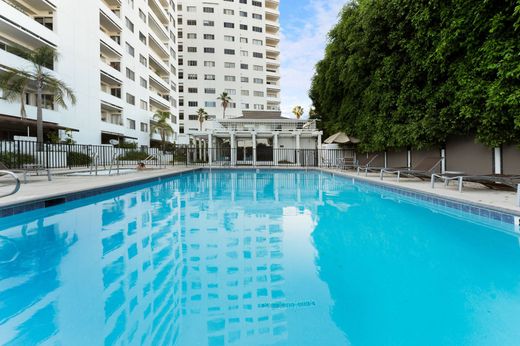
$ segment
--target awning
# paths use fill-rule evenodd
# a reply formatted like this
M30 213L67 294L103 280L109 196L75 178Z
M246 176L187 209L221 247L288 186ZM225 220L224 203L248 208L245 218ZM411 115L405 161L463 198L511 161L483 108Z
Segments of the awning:
M20 117L0 114L0 129L4 131L26 131L28 126L31 132L36 131L37 121L33 119L21 119ZM59 125L58 123L43 121L43 126L44 130L70 130L75 132L79 132L79 130Z
M139 139L137 137L133 137L126 135L122 133L118 133L105 131L101 131L102 135L106 135L121 138L125 138L137 140Z
M327 138L324 142L326 144L331 144L335 143L340 144L356 144L360 142L360 140L356 138L349 136L343 132L339 132Z

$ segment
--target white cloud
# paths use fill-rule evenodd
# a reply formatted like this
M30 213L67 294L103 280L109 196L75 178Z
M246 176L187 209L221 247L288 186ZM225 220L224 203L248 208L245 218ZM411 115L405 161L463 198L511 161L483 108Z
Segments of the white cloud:
M308 18L293 18L286 27L282 27L281 38L281 54L282 64L281 69L282 111L284 116L293 116L291 112L293 106L302 105L307 113L312 102L308 97L308 92L316 63L323 57L328 32L337 23L339 11L349 1L343 0L308 0L304 11Z

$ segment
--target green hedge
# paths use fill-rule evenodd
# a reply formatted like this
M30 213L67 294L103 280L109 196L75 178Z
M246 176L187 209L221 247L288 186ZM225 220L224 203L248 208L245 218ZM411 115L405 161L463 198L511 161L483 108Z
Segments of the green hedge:
M19 154L11 152L3 152L5 153L0 153L0 162L1 162L11 169L21 168L24 164L30 164L35 163L35 159L33 156L25 154Z
M72 167L73 166L86 166L90 165L91 161L91 157L83 153L75 152L69 152L67 155L67 162L68 166Z
M146 152L138 151L135 150L131 150L124 153L123 155L119 157L119 160L136 161L144 160L150 155Z

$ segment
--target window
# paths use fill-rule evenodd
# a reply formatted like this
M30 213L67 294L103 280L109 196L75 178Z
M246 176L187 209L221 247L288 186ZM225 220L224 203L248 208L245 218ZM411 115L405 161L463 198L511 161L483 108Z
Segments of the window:
M204 61L204 67L215 67L215 61Z
M125 19L125 23L127 28L133 33L134 31L134 25L126 16Z
M264 97L264 92L262 91L254 91L254 96L259 97Z
M187 47L187 51L191 53L196 53L197 51L197 47Z
M224 54L229 55L235 55L235 50L231 49L224 49Z
M204 53L215 53L215 48L205 47L204 49Z
M241 17L248 17L248 13L244 11L240 11L239 14Z
M224 76L224 80L230 82L230 81L232 82L236 81L236 77L235 76L231 76L228 75Z
M186 8L186 12L196 12L196 6L187 6Z
M249 96L249 90L241 90L241 95L244 96Z
M188 101L188 106L191 107L198 107L198 102L196 101Z
M142 43L146 45L147 44L147 40L146 37L143 33L139 32L139 38Z
M253 57L258 58L263 58L263 53L257 52L253 52Z
M214 88L205 88L205 94L214 94L216 93L216 89Z
M197 80L198 78L197 74L188 74L188 78L186 79L191 80Z
M260 104L255 104L254 107L255 110L264 110L264 105Z
M215 39L215 35L211 34L204 34L204 39L209 40L213 40Z
M247 0L240 0L238 1L242 4L247 4Z
M248 26L244 24L240 24L240 29L243 30L248 30Z
M261 14L257 14L253 13L252 16L254 19L258 19L260 20L262 19L262 15Z
M223 12L225 15L234 15L234 10L230 9L224 9Z
M134 57L135 53L135 49L127 42L124 44L126 45L126 49L127 53L133 57Z
M204 13L214 13L214 8L210 7L204 7L203 10Z
M255 84L263 84L263 79L259 78L254 78L253 81Z
M204 26L214 27L214 21L206 20L204 20L203 23Z
M241 37L240 40L241 43L243 43L247 44L248 43L248 39L244 37Z
M144 66L148 66L148 60L144 55L140 54L139 57L139 62Z
M240 53L241 56L246 57L248 56L248 52L243 50L241 50Z
M211 74L205 74L205 78L203 79L208 80L215 80L215 75Z
M227 28L234 28L234 23L224 22L224 27Z
M249 78L247 77L241 77L241 82L244 83L248 83L249 82Z
M187 33L187 39L195 39L197 38L197 34L195 33Z
M263 66L258 65L254 65L253 67L254 71L263 71Z
M148 110L148 103L146 101L142 100L140 100L140 108L144 110Z
M148 133L148 124L146 123L142 123L141 121L140 126L141 133L142 132Z
M193 26L197 25L196 20L187 20L187 25L192 26Z
M195 60L188 60L188 66L197 66L197 61Z
M147 22L147 18L145 13L140 9L139 10L139 18L145 23Z
M134 71L133 71L128 68L126 68L126 77L131 80L134 81L135 81L135 75Z
M142 77L140 77L140 85L145 88L149 87L148 86L148 81Z
M246 70L248 70L248 64L242 64L240 65L241 69Z
M128 93L126 93L126 101L128 104L135 105L135 96L132 95Z
M242 109L249 109L249 104L247 103L242 103L241 106Z
M264 30L260 27L257 27L253 26L252 29L252 31L262 33L263 31Z
M206 101L205 103L205 107L216 107L216 102L214 101Z
M252 1L252 4L253 6L262 7L262 2L258 1Z
M135 120L134 120L127 118L128 128L131 129L135 130L135 126L136 126Z
M236 95L236 90L234 89L225 89L225 93L226 92L230 95Z
M231 62L225 62L224 65L225 68L235 68L235 63Z
M192 88L188 88L188 93L198 93L198 88L190 87Z
M230 42L234 42L235 41L235 37L233 36L225 35L224 37L224 41Z
M259 45L261 46L263 45L263 41L261 40L255 39L254 38L252 42L254 46L255 45Z

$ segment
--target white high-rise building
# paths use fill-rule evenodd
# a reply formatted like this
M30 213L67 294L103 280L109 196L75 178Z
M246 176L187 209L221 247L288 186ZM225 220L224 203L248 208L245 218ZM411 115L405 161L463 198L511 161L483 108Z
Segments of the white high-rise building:
M160 140L156 133L150 139L150 128L153 115L158 109L171 112L171 123L176 135L178 131L177 56L176 2L171 0L101 0L97 1L43 0L0 0L0 69L5 70L9 68L30 69L32 64L20 56L18 49L23 48L32 50L45 45L57 50L60 58L49 71L73 89L77 98L77 104L66 109L54 107L51 94L44 97L44 133L63 131L66 127L74 130L73 139L79 143L95 144L106 143L113 139L136 141L140 145L149 145L151 140ZM0 100L0 139L11 139L37 135L34 121L20 121L20 103ZM36 119L36 98L34 90L29 90L25 96L28 119Z
M203 108L208 114L209 119L235 118L241 116L243 111L278 111L280 106L279 0L222 0L210 2L203 0L180 0L177 6L178 11L179 57L179 114L180 134L191 134L197 132L200 126L197 114L198 109ZM232 99L225 113L217 96L226 91Z

